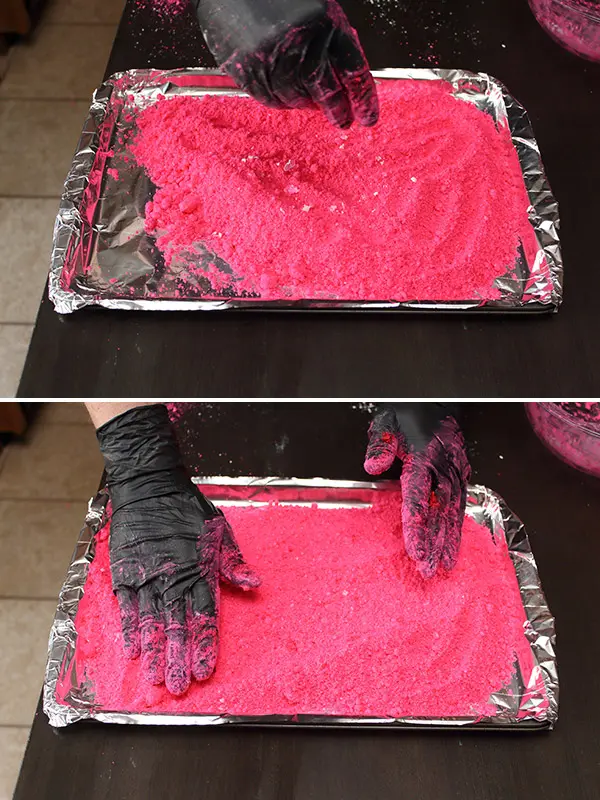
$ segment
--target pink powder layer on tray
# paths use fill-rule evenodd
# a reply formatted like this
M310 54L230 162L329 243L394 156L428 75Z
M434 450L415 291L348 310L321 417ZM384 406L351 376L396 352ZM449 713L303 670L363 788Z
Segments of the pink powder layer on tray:
M226 510L247 560L258 569L264 583L255 593L242 593L223 587L221 617L221 646L216 672L207 683L194 683L186 695L178 698L146 682L140 672L140 661L129 661L123 654L117 603L111 590L108 551L108 525L96 537L96 550L76 617L78 674L91 681L97 701L103 709L145 712L254 715L303 713L378 717L487 715L493 713L488 697L510 681L516 658L527 682L534 666L523 630L525 617L514 572L504 539L494 542L489 531L466 518L457 568L426 582L405 554L400 527L400 499L397 493L386 494L372 508L330 509L296 506L234 507Z
M215 96L162 98L139 114L137 135L130 148L158 189L146 207L145 230L155 236L168 266L180 257L188 265L195 246L201 242L233 268L234 280L213 265L204 272L216 293L231 287L236 296L249 292L264 299L433 300L495 299L500 296L493 281L514 268L520 242L531 264L539 247L527 216L529 201L508 128L495 126L494 119L471 103L455 98L446 81L380 81L381 119L374 128L334 129L319 110L273 111L248 98Z

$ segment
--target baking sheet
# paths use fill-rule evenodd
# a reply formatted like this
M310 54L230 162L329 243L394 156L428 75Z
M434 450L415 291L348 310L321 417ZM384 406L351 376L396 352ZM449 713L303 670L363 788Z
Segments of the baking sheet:
M242 725L320 726L352 726L390 728L460 728L530 730L551 728L556 720L558 708L558 679L554 648L555 638L554 620L548 608L540 583L536 565L523 524L508 508L500 497L485 487L477 485L469 488L467 514L488 528L493 537L505 536L518 582L527 618L525 633L531 648L535 666L528 686L517 667L510 685L492 694L490 701L497 710L496 716L477 719L470 717L434 718L416 717L396 719L309 715L287 716L280 715L254 716L131 713L100 708L95 702L93 686L84 680L77 666L75 619L90 563L94 555L94 535L105 523L107 495L103 490L90 502L87 516L62 590L50 636L42 704L52 726L61 727L80 720L93 719L107 723L205 725L237 724ZM320 479L242 478L213 477L194 479L202 492L224 509L232 505L263 504L276 499L281 503L316 504L323 508L361 506L371 504L375 493L398 489L395 482L355 482Z
M179 277L188 262L217 264L221 270L231 273L233 269L199 242L191 252L167 268L153 237L144 231L144 210L155 189L143 168L125 162L125 147L118 142L132 133L137 113L157 101L160 96L219 94L229 96L241 94L227 77L215 70L195 69L163 71L135 70L113 76L96 91L67 179L55 226L48 291L58 313L68 313L89 305L128 310L327 310L441 312L557 312L562 299L563 269L559 238L559 210L545 175L536 140L526 111L498 81L488 75L457 70L421 69L390 69L373 72L377 80L443 80L450 83L456 96L489 113L499 125L508 125L519 160L530 201L529 218L539 245L533 263L529 263L522 248L506 275L494 281L501 297L483 302L475 297L459 301L438 301L322 300L263 300L259 297L233 297L231 287L218 296L203 277L186 286L189 296L182 299ZM108 170L116 170L120 180L108 179ZM124 283L128 294L116 289Z

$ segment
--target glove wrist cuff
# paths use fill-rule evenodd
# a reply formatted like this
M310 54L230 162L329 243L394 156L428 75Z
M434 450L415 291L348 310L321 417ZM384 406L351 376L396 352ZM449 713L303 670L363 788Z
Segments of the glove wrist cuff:
M186 475L176 438L170 422L166 407L161 404L148 406L141 406L131 409L106 423L97 430L97 437L104 460L108 485L115 488L119 486L160 482L160 475L173 472Z

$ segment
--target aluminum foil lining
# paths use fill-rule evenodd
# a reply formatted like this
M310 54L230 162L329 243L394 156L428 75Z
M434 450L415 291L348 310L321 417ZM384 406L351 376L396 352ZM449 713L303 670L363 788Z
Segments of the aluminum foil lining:
M482 486L476 485L469 488L467 514L486 527L494 538L505 537L515 571L526 615L525 634L530 645L535 666L528 684L517 667L511 684L492 694L490 702L496 709L496 716L483 718L360 718L311 715L283 716L182 715L120 712L102 709L95 701L93 686L84 680L77 666L75 618L94 551L94 535L106 521L107 494L103 490L90 502L87 516L62 589L50 635L43 693L43 706L52 726L61 727L80 720L91 719L109 723L172 725L240 725L396 727L506 729L545 729L553 727L558 713L558 681L555 651L555 626L541 587L537 569L524 526L497 494ZM313 504L326 508L371 505L375 493L398 489L394 482L357 482L320 479L243 478L212 477L194 479L202 491L222 508L234 505L265 504L276 498L280 503Z
M529 218L539 245L532 263L528 263L523 247L504 276L494 282L501 295L498 299L482 302L479 298L467 298L463 301L422 301L262 300L259 296L239 298L228 287L220 297L204 278L186 278L186 297L181 299L181 276L189 263L213 263L228 274L234 270L200 243L167 268L153 238L144 231L145 206L155 189L142 167L125 162L126 147L118 142L134 133L136 116L161 96L219 94L232 96L241 94L227 77L212 69L181 69L169 71L135 70L115 75L96 90L65 185L55 226L49 282L49 295L58 313L69 313L88 304L127 310L163 310L294 309L447 312L481 311L488 312L556 312L562 300L563 267L560 247L558 206L545 175L539 151L527 113L499 82L485 74L454 70L424 69L387 69L372 73L379 80L443 80L450 83L456 96L490 114L498 125L509 125L530 201Z

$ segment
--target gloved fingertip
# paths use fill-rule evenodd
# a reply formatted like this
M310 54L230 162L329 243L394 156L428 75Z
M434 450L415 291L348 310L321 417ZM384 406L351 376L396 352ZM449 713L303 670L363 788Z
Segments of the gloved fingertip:
M205 621L201 615L196 621L196 625L198 629L194 637L191 664L192 673L195 679L199 681L207 680L214 672L216 665L218 653L218 628L212 623L207 625Z
M427 551L422 543L414 544L405 534L405 545L407 554L411 560L418 564L424 563L427 559Z
M178 670L168 669L165 678L165 685L170 694L177 696L183 695L189 688L191 681L190 675L186 671Z
M443 568L447 571L451 571L455 567L458 560L458 551L444 551L441 557L441 561Z
M140 638L139 634L134 635L124 639L123 646L124 654L128 659L133 660L139 658L141 651Z
M229 583L246 591L257 588L261 585L261 579L246 563L240 563L233 566L226 567L222 563L221 570L221 577Z
M151 685L157 686L163 684L165 680L164 659L158 654L145 652L142 657L142 669L146 678Z
M363 127L373 127L379 120L379 111L378 109L358 119L360 123Z
M445 543L441 556L441 563L445 570L450 571L456 566L458 559L460 549L461 533L459 529L458 534L459 535L449 536Z
M160 685L164 683L165 675L165 637L164 626L151 618L143 618L141 628L141 647L142 671L145 677L151 685Z
M367 473L373 475L378 475L390 469L395 459L395 453L386 452L386 453L379 454L366 457L364 463L364 468Z
M234 571L235 584L246 591L258 588L262 582L261 578L251 568L244 564L237 567Z
M208 680L214 673L216 666L217 655L215 650L215 652L203 660L199 660L193 665L193 669L192 671L195 679L200 682Z
M347 130L352 126L354 119L352 112L349 106L346 108L331 108L321 103L321 108L329 123L339 130Z
M424 579L428 580L432 578L437 571L437 564L432 563L430 560L423 560L421 561L415 561L416 567L418 571Z
M403 533L406 552L408 556L415 564L419 572L425 577L429 577L432 558L430 548L422 536L423 532L426 528L427 522L421 515L416 515L416 518L408 518L404 514L403 523Z

